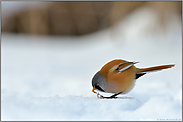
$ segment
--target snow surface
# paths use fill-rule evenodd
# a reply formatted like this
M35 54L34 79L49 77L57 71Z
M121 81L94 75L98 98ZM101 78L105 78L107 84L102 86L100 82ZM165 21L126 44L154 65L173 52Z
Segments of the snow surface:
M182 120L182 52L181 22L177 20L176 14L169 23L164 32L160 31L159 28L155 31L148 29L156 25L156 15L148 9L146 10L140 9L115 26L116 28L109 29L94 33L89 35L72 37L62 36L34 36L17 34L2 34L1 51L1 114L2 120L51 120L127 120L171 120L178 121ZM129 61L140 61L134 66L141 68L166 64L175 64L175 68L167 69L162 71L150 73L138 79L134 88L131 92L121 97L131 96L130 98L112 99L98 99L96 95L91 92L92 87L91 82L93 75L106 63L114 59L123 59ZM112 94L100 93L109 97Z

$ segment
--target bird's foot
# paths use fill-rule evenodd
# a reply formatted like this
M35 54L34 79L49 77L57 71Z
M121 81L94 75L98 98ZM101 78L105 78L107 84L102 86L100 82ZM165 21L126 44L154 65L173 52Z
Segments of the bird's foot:
M116 97L117 95L121 93L121 92L117 94L115 94L109 97L105 97L101 95L94 90L91 91L96 94L97 94L97 97L101 99L115 99L119 97Z
M98 93L97 92L97 97L101 99L114 99L119 98L114 96L113 95L109 97L105 97L101 95Z

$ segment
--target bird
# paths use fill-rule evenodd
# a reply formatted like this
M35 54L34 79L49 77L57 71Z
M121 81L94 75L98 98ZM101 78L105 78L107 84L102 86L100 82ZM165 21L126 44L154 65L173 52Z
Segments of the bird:
M167 65L156 66L145 68L138 68L134 66L136 63L140 63L138 62L131 62L124 60L119 59L115 59L107 63L93 76L92 81L92 88L93 86L92 92L97 94L97 97L102 99L103 98L117 98L116 96L120 94L125 94L131 91L134 87L136 80L148 73L150 72L164 70L162 69L167 69L175 66L175 64ZM113 93L113 95L109 97L105 97L96 92L96 90L102 92L109 93Z

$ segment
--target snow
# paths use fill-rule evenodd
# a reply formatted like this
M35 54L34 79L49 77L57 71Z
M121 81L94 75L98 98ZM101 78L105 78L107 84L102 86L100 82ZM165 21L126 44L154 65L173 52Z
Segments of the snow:
M149 10L140 10L134 13L123 21L116 25L116 28L108 29L88 35L72 37L62 36L35 36L16 34L11 34L3 33L1 39L2 39L1 46L1 116L3 121L8 120L24 121L29 120L29 121L40 120L44 121L63 120L125 120L159 120L178 121L182 120L182 58L181 47L182 43L181 32L181 22L174 17L170 21L164 33L159 30L155 32L149 29L153 24L156 19L152 19L152 15L156 18L155 14L148 14ZM166 64L176 64L173 68L147 74L137 80L135 86L129 94L119 96L121 99L98 99L96 94L92 93L91 81L94 74L106 63L114 59L123 59L129 61L140 61L134 66L141 68ZM109 97L112 94L100 93ZM138 18L138 13L140 17Z

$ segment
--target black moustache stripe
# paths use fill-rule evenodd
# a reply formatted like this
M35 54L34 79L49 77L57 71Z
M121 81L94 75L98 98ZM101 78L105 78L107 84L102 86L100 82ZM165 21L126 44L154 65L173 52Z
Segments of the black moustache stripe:
M101 91L105 92L101 87L96 85L95 88Z

